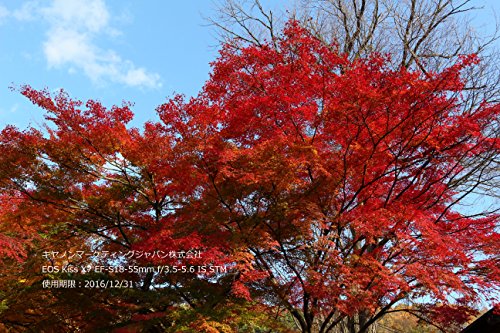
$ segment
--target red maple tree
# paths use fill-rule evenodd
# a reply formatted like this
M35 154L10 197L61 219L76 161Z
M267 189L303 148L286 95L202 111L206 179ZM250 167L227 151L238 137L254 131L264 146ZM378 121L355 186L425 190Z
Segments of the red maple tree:
M0 182L3 208L0 218L0 251L15 258L24 243L25 251L69 247L74 239L106 251L202 249L204 258L182 259L129 259L127 264L146 265L161 264L226 265L228 273L128 274L146 292L153 285L157 294L175 293L179 298L166 301L169 307L185 304L199 315L195 318L206 331L241 325L242 312L222 313L223 308L276 314L274 322L291 320L301 332L334 332L342 327L351 332L367 332L376 321L404 301L412 304L408 311L444 330L467 319L480 295L492 295L499 288L499 252L498 215L469 216L457 206L479 186L500 146L495 134L500 105L486 102L473 111L464 112L462 91L467 88L459 73L479 61L473 56L462 56L455 65L439 73L387 68L388 56L375 54L368 58L350 61L333 46L321 43L292 21L279 41L259 46L245 46L235 42L227 44L213 65L213 73L198 96L187 101L178 95L156 109L162 121L146 123L143 130L126 126L133 116L129 105L107 109L95 101L83 103L72 100L63 92L54 97L25 85L20 92L48 112L48 127L23 131L8 126L0 135ZM157 313L135 316L157 320L165 310L156 300ZM485 163L469 163L480 158Z

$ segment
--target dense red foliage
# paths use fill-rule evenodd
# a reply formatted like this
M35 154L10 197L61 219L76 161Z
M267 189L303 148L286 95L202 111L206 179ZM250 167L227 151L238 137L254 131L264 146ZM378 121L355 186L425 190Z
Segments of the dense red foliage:
M213 73L199 96L186 101L179 95L157 108L161 121L146 123L143 130L127 127L132 115L129 105L107 109L95 100L84 104L70 99L64 92L52 97L48 92L22 87L21 93L48 112L49 127L22 132L9 126L0 134L0 185L2 190L0 224L0 253L20 260L24 250L62 246L61 238L99 241L102 251L202 249L202 259L137 259L126 264L209 264L230 266L229 273L186 274L131 276L140 285L156 285L159 290L172 288L194 309L208 302L207 295L216 293L221 300L248 299L257 309L284 310L294 317L303 332L327 332L350 320L355 332L363 332L401 299L421 304L417 313L445 328L451 320L466 321L470 305L499 286L497 215L470 217L456 207L470 189L457 187L458 180L477 178L484 170L470 164L471 159L498 152L499 140L487 135L498 119L500 105L485 103L473 112L464 112L460 71L478 62L474 56L462 57L456 65L438 74L386 68L387 57L379 55L351 62L291 22L279 44L236 48L234 44L227 45L213 66ZM132 320L158 318L158 314L140 314ZM42 234L51 234L41 240L35 240Z

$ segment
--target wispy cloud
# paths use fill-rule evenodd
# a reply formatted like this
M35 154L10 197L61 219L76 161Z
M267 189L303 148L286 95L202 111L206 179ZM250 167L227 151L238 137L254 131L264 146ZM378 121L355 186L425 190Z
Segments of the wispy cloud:
M5 18L9 15L9 11L5 7L0 4L0 22L1 24L4 19Z
M99 84L110 82L136 87L155 88L161 87L160 76L156 73L151 72L143 67L136 66L131 60L124 59L114 50L100 47L97 42L99 38L111 38L121 33L111 26L111 15L104 0L52 0L49 6L37 0L24 3L22 7L12 12L12 16L18 20L27 20L40 19L48 23L48 28L43 46L43 51L49 68L66 69L71 73L82 72L95 83ZM0 8L0 21L1 19L1 6Z
M8 113L16 113L19 109L19 104L15 103L17 104L12 105L8 110L4 108L0 108L0 115L4 115Z
M25 1L21 7L14 10L11 14L15 19L22 21L26 21L34 19L37 13L38 13L38 9L41 7L39 1L37 0L34 0L30 1Z

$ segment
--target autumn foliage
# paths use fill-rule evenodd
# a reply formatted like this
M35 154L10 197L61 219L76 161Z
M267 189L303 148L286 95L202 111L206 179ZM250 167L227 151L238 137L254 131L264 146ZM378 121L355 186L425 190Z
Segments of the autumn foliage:
M252 332L265 329L280 332L336 332L341 326L350 332L364 332L403 300L412 304L412 314L445 330L466 321L480 297L492 297L499 286L499 251L498 216L494 214L471 215L459 205L490 169L469 161L498 155L499 140L491 134L497 124L500 105L486 102L473 111L463 112L465 83L461 78L461 71L479 62L474 55L461 57L455 65L439 73L387 68L388 54L350 61L332 45L324 45L291 21L280 39L261 46L247 46L233 42L226 45L213 65L212 75L198 96L189 100L177 95L156 109L160 120L146 123L142 130L128 125L134 115L129 104L107 109L97 101L72 101L63 91L55 95L25 86L19 91L46 112L47 126L22 131L9 125L0 133L0 246L4 267L0 279L6 306L0 310L0 323L20 330L27 324L39 323L51 315L49 309L41 307L42 299L59 307L51 325L78 327L89 331L102 327L134 331ZM202 258L126 259L120 265L215 265L227 267L227 272L159 274L100 274L99 279L122 278L133 280L137 288L129 290L70 291L41 289L40 254L47 250L68 251L76 248L111 252L197 249L203 252ZM21 295L29 301L20 306L11 295ZM84 259L66 264L81 266L88 264ZM78 310L71 307L76 298L81 299ZM34 308L31 317L22 312ZM103 265L119 264L108 260Z

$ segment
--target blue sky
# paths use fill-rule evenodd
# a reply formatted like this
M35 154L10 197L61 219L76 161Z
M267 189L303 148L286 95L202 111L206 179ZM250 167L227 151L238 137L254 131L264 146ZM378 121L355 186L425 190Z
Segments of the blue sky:
M10 123L24 128L29 123L34 125L41 119L40 112L19 94L8 89L12 85L29 84L36 88L48 87L52 91L63 87L73 97L84 99L93 98L101 100L105 105L120 104L122 100L134 101L137 123L154 117L154 108L175 91L189 95L195 95L209 75L208 63L216 57L216 42L211 29L207 27L202 15L210 13L213 7L208 1L164 1L158 0L138 1L84 0L66 0L18 1L0 0L0 126Z
M175 92L191 96L197 93L209 75L210 69L209 62L214 60L217 54L215 33L204 18L214 13L215 5L209 0L166 1L162 0L135 1L131 0L0 0L0 128L11 123L23 129L30 124L36 126L41 123L42 113L18 93L10 90L8 86L28 84L38 89L46 87L52 91L63 87L72 97L84 100L91 98L100 100L106 105L121 104L122 100L134 102L135 126L155 117L154 109ZM474 19L479 29L491 29L493 25L493 10L500 15L500 0L473 0L474 5L485 6L485 10L477 12ZM271 3L276 6L277 1L261 0L264 5Z

